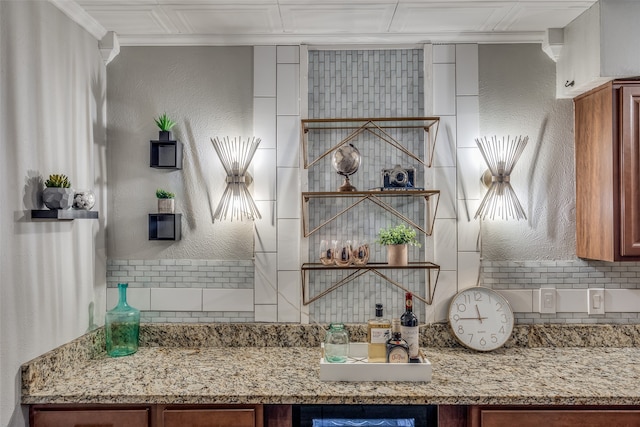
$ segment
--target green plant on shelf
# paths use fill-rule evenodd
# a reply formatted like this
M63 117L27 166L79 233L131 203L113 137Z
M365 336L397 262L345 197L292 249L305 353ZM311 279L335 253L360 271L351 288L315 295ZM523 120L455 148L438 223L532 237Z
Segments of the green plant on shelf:
M56 188L70 188L71 184L67 176L63 174L51 174L45 182L45 186L51 188L55 187Z
M416 230L403 224L400 224L395 226L391 226L381 229L378 234L377 242L383 245L396 245L407 244L419 247L421 246L416 237Z
M171 192L167 191L163 189L157 189L156 192L156 197L159 199L173 199L175 196L175 194Z
M169 131L176 123L169 118L165 112L164 114L154 119L157 125L161 131Z

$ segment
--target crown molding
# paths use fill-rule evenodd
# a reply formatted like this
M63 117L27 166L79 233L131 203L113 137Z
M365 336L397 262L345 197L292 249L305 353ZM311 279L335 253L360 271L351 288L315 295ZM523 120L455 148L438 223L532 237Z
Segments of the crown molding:
M89 33L98 41L102 39L106 35L107 31L103 26L90 15L79 5L73 0L47 0Z
M121 46L241 46L264 45L334 45L412 45L428 43L438 44L447 43L543 43L545 32L495 32L439 33L405 34L389 33L379 34L247 34L207 35L180 34L164 35L118 35Z
M564 45L564 28L550 28L545 32L545 36L542 44L542 48L545 53L556 63Z

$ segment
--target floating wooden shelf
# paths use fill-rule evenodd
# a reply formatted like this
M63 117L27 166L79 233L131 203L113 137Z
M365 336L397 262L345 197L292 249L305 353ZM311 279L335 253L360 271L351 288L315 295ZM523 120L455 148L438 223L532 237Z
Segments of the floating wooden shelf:
M78 209L46 209L44 210L31 210L31 219L69 220L80 219L97 219L99 215L98 211L94 211Z
M406 266L391 266L386 263L369 263L365 265L351 265L344 267L333 265L328 266L318 263L304 263L301 268L303 304L307 305L323 297L329 293L369 272L375 274L383 279L387 282L401 289L406 292L412 292L396 281L390 278L380 271L389 270L428 270L427 279L427 297L423 298L414 294L414 297L428 305L432 304L439 276L440 266L430 262L411 262ZM307 289L308 275L308 271L323 271L331 271L342 270L349 273L347 275L320 293L314 296L309 296L309 290ZM435 278L432 278L431 271L435 272Z

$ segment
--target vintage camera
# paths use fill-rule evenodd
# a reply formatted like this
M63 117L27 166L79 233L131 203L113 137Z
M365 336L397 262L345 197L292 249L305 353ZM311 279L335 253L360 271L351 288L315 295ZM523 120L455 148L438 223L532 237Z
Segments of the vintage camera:
M415 168L404 168L399 165L395 165L393 169L385 169L382 171L383 179L383 188L413 188L415 180Z

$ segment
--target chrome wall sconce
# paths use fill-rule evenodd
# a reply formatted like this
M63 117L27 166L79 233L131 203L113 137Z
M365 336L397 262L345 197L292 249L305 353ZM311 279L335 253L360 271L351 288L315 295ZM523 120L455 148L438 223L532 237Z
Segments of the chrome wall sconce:
M526 215L510 183L510 176L528 141L528 136L506 137L499 139L494 135L491 139L485 138L477 138L476 142L488 167L481 179L488 190L477 211L474 218L489 219L493 220L497 217L504 220L511 218L518 220L526 219Z
M234 219L242 221L243 219L254 220L261 217L256 205L247 187L253 180L248 171L249 166L257 149L261 139L253 137L245 140L239 137L232 140L226 137L221 140L217 138L211 140L215 150L227 174L226 181L227 185L225 190L214 214L214 220L226 220L228 216L232 222Z

